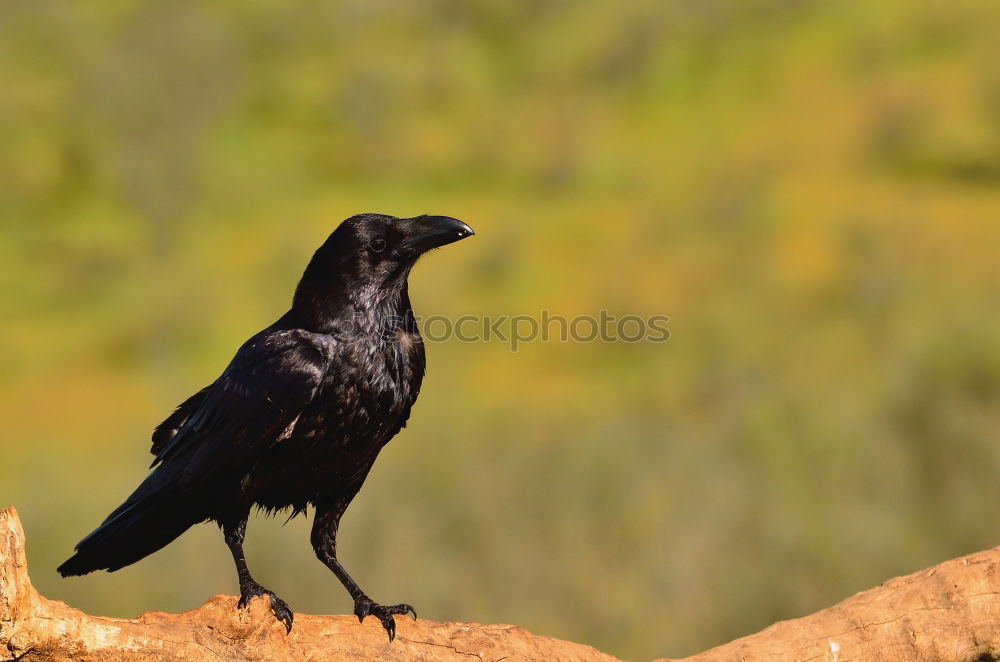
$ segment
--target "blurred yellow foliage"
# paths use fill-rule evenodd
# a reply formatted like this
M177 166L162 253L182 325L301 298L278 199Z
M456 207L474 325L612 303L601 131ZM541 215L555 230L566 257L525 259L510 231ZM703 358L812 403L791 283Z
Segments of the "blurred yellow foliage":
M428 377L410 425L386 450L343 524L343 561L378 600L410 601L428 618L517 623L537 632L585 642L629 659L684 655L821 607L891 576L1000 542L1000 68L1000 5L977 0L624 2L347 0L311 3L0 2L0 284L7 312L0 328L4 500L18 505L28 531L33 579L42 592L93 612L121 615L192 607L212 593L236 590L230 560L218 534L202 526L150 559L115 574L61 581L53 569L144 475L149 431L184 397L216 377L242 340L283 312L309 255L342 218L361 211L449 214L470 222L479 236L421 262L410 282L420 315L625 314L670 315L670 343L527 343L513 354L503 342L430 344ZM247 549L255 572L300 611L345 611L350 601L308 549L307 522L252 521Z

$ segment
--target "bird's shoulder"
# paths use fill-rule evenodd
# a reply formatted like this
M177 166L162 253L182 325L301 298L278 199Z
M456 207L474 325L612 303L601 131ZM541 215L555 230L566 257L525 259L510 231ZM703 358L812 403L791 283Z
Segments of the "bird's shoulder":
M237 351L227 370L237 370L248 367L268 368L285 366L290 369L309 369L322 366L330 362L336 353L338 343L332 335L313 332L299 328L280 328L268 327L248 339Z
M170 446L176 447L181 438L211 434L235 434L240 428L266 429L272 421L282 421L287 416L294 417L313 397L337 352L338 342L331 336L281 324L281 320L246 340L222 373L215 381L186 400L162 423L154 430L152 451L159 461L168 455Z

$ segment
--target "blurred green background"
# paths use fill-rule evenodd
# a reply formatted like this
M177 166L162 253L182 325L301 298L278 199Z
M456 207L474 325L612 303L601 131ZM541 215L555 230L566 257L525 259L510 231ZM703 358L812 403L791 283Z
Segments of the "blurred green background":
M375 599L413 602L423 618L513 623L635 660L688 654L819 608L901 573L1000 542L1000 4L976 1L630 0L602 3L530 0L156 3L6 0L0 4L0 221L2 502L18 506L27 529L32 577L42 594L109 616L193 608L213 593L237 590L229 553L214 526L198 526L164 551L122 572L63 581L53 569L145 475L150 430L182 399L217 376L242 340L283 313L307 258L341 219L359 211L449 214L470 222L479 236L422 261L410 281L418 314L613 314L670 315L670 343L533 343L512 354L503 342L429 344L429 371L410 425L385 451L340 529L341 559ZM348 613L350 598L309 549L307 520L254 519L247 553L258 578L303 612Z

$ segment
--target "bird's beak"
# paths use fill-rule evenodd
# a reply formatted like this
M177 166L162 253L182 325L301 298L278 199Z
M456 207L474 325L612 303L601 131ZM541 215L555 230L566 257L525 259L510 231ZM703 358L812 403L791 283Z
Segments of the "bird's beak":
M452 217L423 215L418 217L402 220L408 236L401 242L400 247L403 252L415 256L432 249L452 243L475 234L472 228L465 223Z

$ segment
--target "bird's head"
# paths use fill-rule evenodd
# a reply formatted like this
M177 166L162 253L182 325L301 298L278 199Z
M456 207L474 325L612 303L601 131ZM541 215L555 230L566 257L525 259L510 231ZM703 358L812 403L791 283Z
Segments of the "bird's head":
M332 300L339 294L377 293L404 289L409 271L420 256L431 250L460 240L475 234L471 227L459 220L445 216L423 215L411 218L400 218L379 214L361 214L349 218L342 222L315 253L300 282L295 297L296 308L305 306L311 298L319 297Z
M352 271L362 277L383 281L388 280L401 269L408 269L422 255L428 251L457 241L474 234L472 228L457 219L445 216L422 215L412 218L400 218L376 214L361 214L345 220L331 235L327 242L344 260L354 263Z

